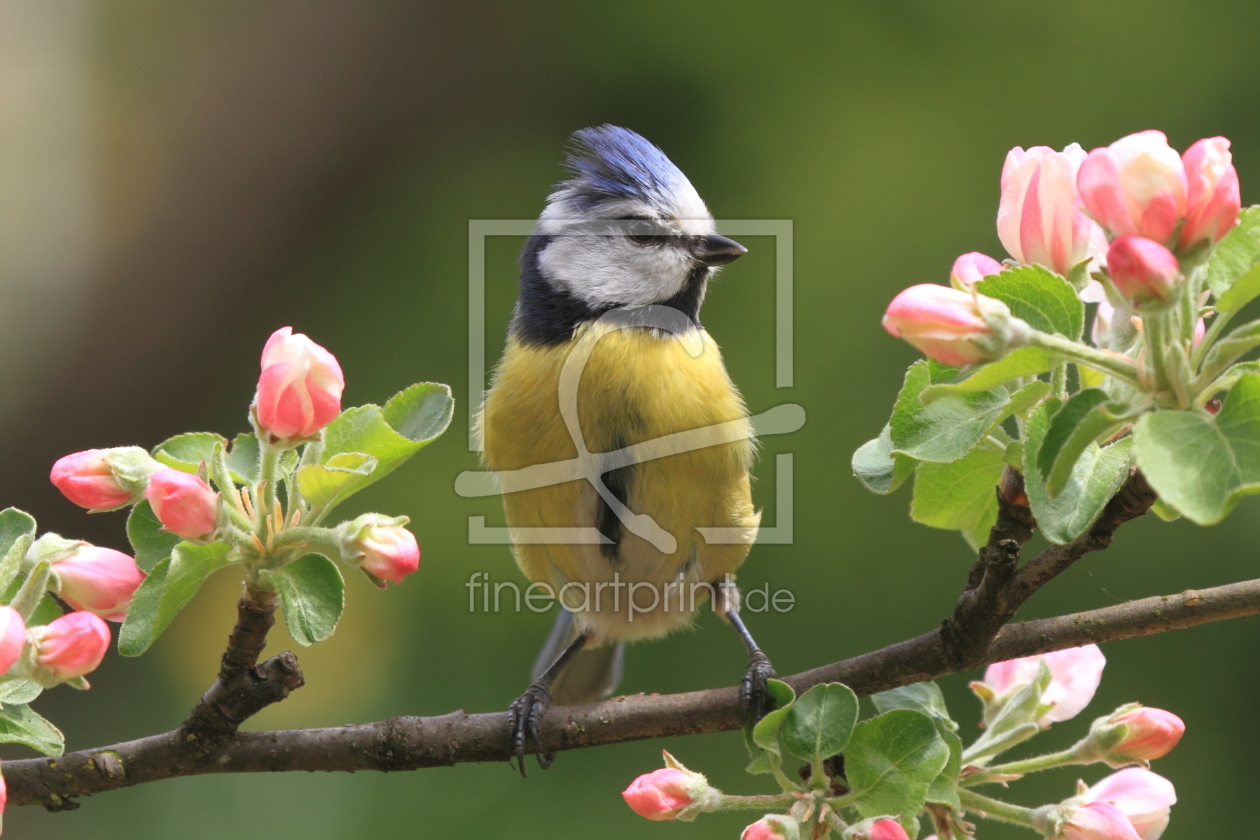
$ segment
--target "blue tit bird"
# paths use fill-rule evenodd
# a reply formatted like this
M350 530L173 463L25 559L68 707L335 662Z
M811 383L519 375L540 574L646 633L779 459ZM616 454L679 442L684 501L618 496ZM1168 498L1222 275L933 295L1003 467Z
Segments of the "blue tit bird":
M754 541L760 516L751 503L750 476L755 444L745 405L698 316L708 282L719 268L747 252L739 243L717 234L712 216L687 177L654 145L629 129L608 125L576 131L566 165L572 176L556 186L520 256L519 292L503 355L495 370L480 420L485 463L500 476L515 560L528 579L559 594L563 608L536 663L533 683L509 710L512 747L523 775L526 742L537 746L542 768L551 764L536 736L542 715L553 702L568 706L609 696L619 681L625 642L662 636L691 624L704 600L740 633L750 658L740 694L746 718L758 719L767 705L765 682L775 672L739 617L739 595L731 580ZM562 465L551 479L514 484L509 478L548 466ZM598 539L573 538L578 528Z

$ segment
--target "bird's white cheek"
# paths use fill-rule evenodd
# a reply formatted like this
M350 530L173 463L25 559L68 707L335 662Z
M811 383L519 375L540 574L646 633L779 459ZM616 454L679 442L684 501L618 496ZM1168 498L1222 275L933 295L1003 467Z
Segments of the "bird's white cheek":
M539 256L539 264L544 276L593 308L614 304L639 305L665 301L677 294L686 282L688 271L686 256L675 249L637 246L627 243L598 240L583 243L579 237L555 239Z

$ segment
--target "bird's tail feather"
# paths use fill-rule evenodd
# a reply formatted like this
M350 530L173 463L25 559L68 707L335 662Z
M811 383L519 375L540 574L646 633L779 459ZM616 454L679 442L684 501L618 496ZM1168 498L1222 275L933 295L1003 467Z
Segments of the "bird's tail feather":
M611 695L620 683L624 661L624 644L619 642L612 645L584 649L578 652L557 677L551 687L552 698L557 705L573 705L595 701ZM532 678L537 679L577 636L573 613L562 608L534 665Z

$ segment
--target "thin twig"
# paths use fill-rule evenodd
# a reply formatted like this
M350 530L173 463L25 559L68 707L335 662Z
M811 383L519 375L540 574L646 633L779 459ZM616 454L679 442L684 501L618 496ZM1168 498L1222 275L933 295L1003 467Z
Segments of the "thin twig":
M953 614L941 626L941 637L947 657L961 670L982 663L1000 630L1012 620L1020 607L1035 593L1087 553L1108 548L1117 528L1125 522L1146 514L1157 497L1140 472L1134 471L1086 532L1068 543L1048 547L1023 566L1018 566L1022 545L1029 541L1036 524L1028 507L1021 475L1008 467L998 490L998 517L986 545L982 548Z
M212 756L189 762L180 730L107 747L74 752L57 759L37 758L3 763L9 805L39 803L57 809L76 797L178 776L231 772L401 770L508 759L509 736L503 712L473 715L459 711L436 718L399 717L369 724L322 729L234 733ZM1154 597L1093 611L1011 625L1000 631L981 664L1077 646L1169 631L1260 613L1260 579L1204 590ZM545 714L541 749L552 752L652 738L733 730L741 727L737 687L674 695L621 697L600 703L551 709ZM799 692L821 682L844 682L861 696L958 671L946 654L939 629L877 651L785 678Z

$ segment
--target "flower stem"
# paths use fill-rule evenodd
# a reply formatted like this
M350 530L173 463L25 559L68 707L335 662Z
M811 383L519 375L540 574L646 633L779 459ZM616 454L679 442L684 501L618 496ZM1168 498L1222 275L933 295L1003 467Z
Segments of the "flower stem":
M1067 364L1062 362L1055 365L1052 371L1051 378L1051 387L1050 396L1063 400L1067 400Z
M1097 349L1059 336L1032 330L1027 343L1059 354L1079 363L1099 370L1138 388L1142 387L1138 380L1136 367L1132 361L1122 356Z
M282 450L270 444L264 439L260 439L260 475L259 486L262 491L256 495L261 496L257 511L257 520L256 527L261 531L264 525L266 517L273 511L277 498L277 485L279 481L279 463Z
M1069 765L1090 763L1079 760L1074 748L1044 755L987 768L984 772L964 778L961 782L964 786L976 785L1000 781L1000 777L1027 774Z
M966 810L971 811L985 817L1029 828L1035 828L1034 811L1031 809L987 797L970 790L963 789L959 791L960 802Z
M1167 391L1171 392L1172 388L1166 361L1166 354L1170 339L1168 318L1169 312L1143 314L1143 333L1147 351L1146 356L1154 371L1156 387L1159 391Z
M717 811L734 810L771 810L789 806L797 800L796 796L788 793L783 794L742 796L723 794L719 803L713 810Z

